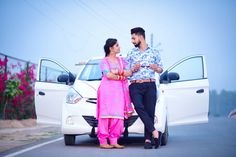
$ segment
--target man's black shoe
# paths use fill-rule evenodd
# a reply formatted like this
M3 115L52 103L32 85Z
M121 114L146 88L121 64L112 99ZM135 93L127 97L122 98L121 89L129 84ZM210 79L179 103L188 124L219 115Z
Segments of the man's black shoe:
M144 147L144 149L152 149L152 145L151 142L145 142Z
M158 138L154 138L155 145L155 149L157 149L160 145L160 137Z

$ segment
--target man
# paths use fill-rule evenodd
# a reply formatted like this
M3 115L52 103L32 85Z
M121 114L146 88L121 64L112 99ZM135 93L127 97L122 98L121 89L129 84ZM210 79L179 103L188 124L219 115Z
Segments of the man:
M144 149L152 149L152 145L151 142L153 136L154 138L155 148L158 148L160 144L160 140L158 132L155 128L154 125L155 110L157 97L157 90L155 81L160 81L155 79L155 73L162 73L163 68L159 52L155 49L149 47L145 40L145 30L139 26L135 28L131 29L132 43L134 44L135 48L128 54L126 59L129 65L132 72L130 79L131 83L129 87L131 99L134 105L136 111L139 116L144 124L145 129L144 132L145 140Z

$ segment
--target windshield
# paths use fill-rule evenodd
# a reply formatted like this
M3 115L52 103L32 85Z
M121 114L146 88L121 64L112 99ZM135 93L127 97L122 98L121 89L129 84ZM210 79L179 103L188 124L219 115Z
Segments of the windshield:
M86 64L79 77L79 80L93 81L97 80L101 80L102 76L102 73L100 67L100 63L101 59L97 59L95 60L91 60Z

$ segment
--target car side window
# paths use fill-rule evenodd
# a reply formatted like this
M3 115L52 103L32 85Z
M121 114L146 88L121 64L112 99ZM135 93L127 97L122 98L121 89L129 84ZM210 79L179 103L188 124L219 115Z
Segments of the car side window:
M172 81L175 82L183 81L194 80L203 79L204 75L203 66L203 62L202 57L194 57L183 61L175 66L171 69L170 68L169 72L175 72L179 74L179 80Z
M59 83L65 84L66 83L58 82L58 80L57 79L59 75L64 74L68 74L68 72L67 72L61 67L55 63L51 61L47 60L42 60L41 63L40 74L39 81L42 82Z

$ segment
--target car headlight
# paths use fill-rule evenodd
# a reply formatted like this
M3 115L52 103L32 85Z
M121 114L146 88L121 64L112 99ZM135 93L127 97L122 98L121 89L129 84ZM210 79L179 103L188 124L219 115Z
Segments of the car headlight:
M66 99L66 103L72 104L76 104L78 102L82 99L82 97L74 88L70 88L67 94Z

